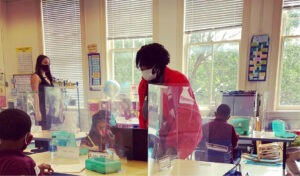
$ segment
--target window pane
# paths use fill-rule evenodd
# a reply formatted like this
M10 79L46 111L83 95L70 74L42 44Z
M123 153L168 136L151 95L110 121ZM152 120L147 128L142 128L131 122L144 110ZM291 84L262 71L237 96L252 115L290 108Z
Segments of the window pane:
M293 10L288 10L284 12L284 18L286 19L285 30L285 35L289 36L292 35L300 35L300 9L291 9Z
M207 45L203 45L205 46L192 46L189 48L188 63L188 76L196 98L198 105L206 105L210 103L210 97L211 81L211 77L210 77L212 69L212 47Z
M127 39L125 40L124 41L124 47L127 48L133 48L133 43L132 39Z
M223 44L215 45L214 50L213 80L212 95L212 100L211 105L215 105L222 101L221 100L221 91L237 90L237 80L238 68L239 48L239 44L237 43L225 43L227 44Z
M221 101L222 91L237 90L238 88L237 86L238 82L237 78L238 72L239 48L239 40L241 36L241 27L236 27L238 28L233 28L220 30L189 33L190 44L188 46L188 75L193 89L196 95L197 103L202 106L209 107L218 105Z
M114 53L114 71L115 77L114 79L120 84L122 93L130 93L128 92L127 92L130 87L131 82L132 78L132 71L131 73L132 67L132 53L127 51L123 52L122 51L118 51Z
M192 33L190 38L190 42L191 44L196 43L198 43L209 42L213 40L213 32L211 31L208 31L204 32L200 32Z
M235 40L239 40L241 37L241 28L239 27L240 28L236 28L221 30L219 30L215 32L215 35L213 40L216 41L222 41Z
M143 39L135 39L134 42L134 46L135 48L139 48L145 44L144 42L146 41Z
M114 48L123 48L123 40L113 40L114 46Z
M282 75L280 89L280 105L300 105L300 96L299 92L300 82L300 58L299 60L300 52L300 38L297 38L293 39L287 39L284 41L284 45L282 63Z

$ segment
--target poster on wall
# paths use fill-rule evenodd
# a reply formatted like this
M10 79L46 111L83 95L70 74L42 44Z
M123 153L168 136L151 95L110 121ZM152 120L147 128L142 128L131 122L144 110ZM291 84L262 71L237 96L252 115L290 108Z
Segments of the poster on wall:
M101 82L101 75L100 58L100 53L92 53L88 54L89 72L89 76L90 90L100 90Z
M31 73L33 72L32 63L32 48L30 47L23 47L21 48L16 48L16 52L18 60L18 72L21 73Z
M251 46L250 50L249 59L248 78L249 81L264 81L266 80L267 66L268 57L269 49L269 36L267 35L254 35L251 40L251 42L250 46Z

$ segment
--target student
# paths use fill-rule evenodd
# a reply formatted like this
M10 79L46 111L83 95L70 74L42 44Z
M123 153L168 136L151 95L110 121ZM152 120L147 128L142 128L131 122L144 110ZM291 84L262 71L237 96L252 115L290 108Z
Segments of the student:
M46 164L42 164L37 167L35 163L30 157L26 156L23 152L30 143L33 137L30 132L31 126L31 121L29 116L24 112L20 110L16 109L8 109L0 113L0 175L38 175L51 174L53 171L50 165Z
M185 105L174 99L173 107L169 106L170 107L164 106L168 101L168 95L163 98L164 108L164 118L160 124L165 124L158 130L162 131L159 138L164 140L164 148L162 153L172 155L177 155L181 159L187 158L192 152L198 144L202 137L201 124L201 116L192 90L189 82L186 76L180 72L169 68L167 65L169 64L170 60L169 52L164 47L164 46L158 43L151 43L141 47L136 56L136 66L142 73L142 78L138 87L139 103L139 122L140 128L148 128L148 85L153 84L170 85L171 95L172 96L179 98L184 89L177 91L172 91L172 86L176 87L177 86L186 87L187 92L184 92L192 99L192 103L189 107L184 107ZM175 122L174 118L176 116L168 112L173 110L177 112ZM179 133L178 138L174 136Z
M81 141L80 147L88 148L89 150L98 151L104 152L105 150L109 149L114 151L115 143L115 137L114 135L109 128L108 122L110 117L111 117L111 113L109 111L105 110L100 110L100 111L92 116L92 123L90 131L87 137Z
M209 143L216 144L224 145L228 147L229 145L229 157L223 160L219 160L220 156L220 155L215 158L208 153L207 152L205 158L200 158L204 156L199 156L198 160L205 160L217 162L233 163L235 158L240 157L238 156L234 156L235 148L237 147L238 137L235 130L233 126L228 123L227 122L227 121L230 117L230 111L231 111L229 106L225 104L220 104L222 105L219 105L216 112L215 113L215 119L212 121L207 123L202 126L203 134L203 138L200 144L200 148L204 149L206 150L208 146L207 146ZM212 158L214 159L209 159Z

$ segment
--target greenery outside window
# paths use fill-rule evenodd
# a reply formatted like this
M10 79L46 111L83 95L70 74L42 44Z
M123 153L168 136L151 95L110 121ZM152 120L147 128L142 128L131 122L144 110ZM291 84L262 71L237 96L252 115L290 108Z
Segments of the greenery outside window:
M278 96L279 98L277 102L277 109L299 109L300 105L300 93L299 95L300 87L300 58L299 60L300 52L300 8L299 6L296 8L287 8L283 10L282 21L282 34L280 71L279 87ZM297 3L300 5L300 2Z
M152 42L152 38L138 38L136 39L123 39L109 40L110 45L110 49L112 61L113 75L113 79L120 83L122 93L128 93L131 85L133 84L138 85L141 79L141 73L136 67L135 60L136 54L140 47L144 45Z
M232 28L216 30L193 32L187 34L187 74L196 97L197 103L202 107L208 107L206 108L217 106L221 101L222 91L237 90L238 76L239 44L241 36L241 27L235 27L237 28Z

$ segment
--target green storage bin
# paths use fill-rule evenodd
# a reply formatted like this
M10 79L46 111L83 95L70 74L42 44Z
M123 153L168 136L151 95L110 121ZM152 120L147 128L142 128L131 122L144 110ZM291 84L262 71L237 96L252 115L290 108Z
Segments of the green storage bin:
M90 158L85 161L85 166L87 170L89 170L97 172L104 174L110 173L117 172L121 170L121 165L120 161L113 160L101 157L99 158Z

